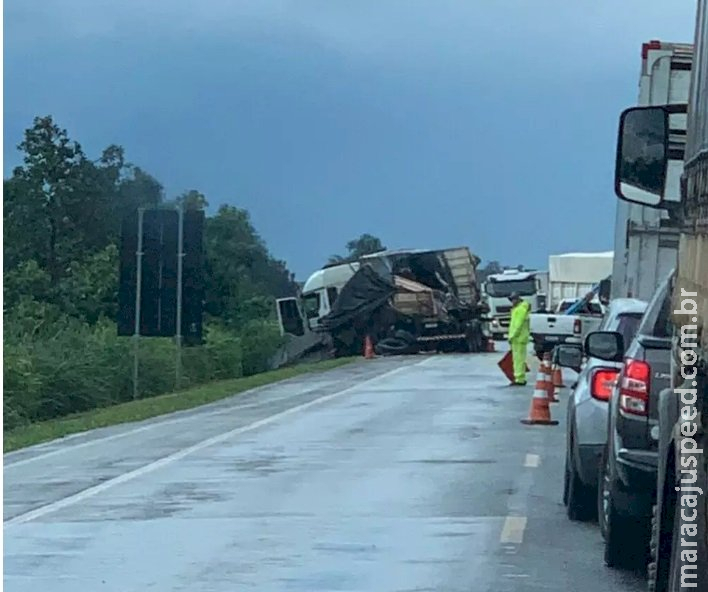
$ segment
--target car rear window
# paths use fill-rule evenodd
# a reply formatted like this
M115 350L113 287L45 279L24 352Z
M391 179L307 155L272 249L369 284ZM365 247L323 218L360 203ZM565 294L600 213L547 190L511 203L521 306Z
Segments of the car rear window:
M617 326L616 331L622 334L625 346L629 345L633 340L642 319L642 315L634 313L635 314L626 313L618 316L617 321Z

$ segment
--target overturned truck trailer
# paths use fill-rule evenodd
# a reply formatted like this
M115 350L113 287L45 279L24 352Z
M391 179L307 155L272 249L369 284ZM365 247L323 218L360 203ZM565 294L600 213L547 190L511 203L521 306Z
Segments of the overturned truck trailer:
M333 340L336 355L353 355L361 352L366 335L373 340L377 353L386 354L414 353L420 351L454 351L477 352L486 350L489 333L476 275L479 259L470 253L469 249L464 247L444 250L413 250L385 251L360 258L358 269L340 291L330 313L319 319L319 330L327 332Z

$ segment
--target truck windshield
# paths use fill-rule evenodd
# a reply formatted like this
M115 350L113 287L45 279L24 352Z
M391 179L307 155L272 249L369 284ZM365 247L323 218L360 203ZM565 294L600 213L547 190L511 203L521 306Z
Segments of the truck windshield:
M507 297L515 292L522 296L529 296L536 293L536 283L534 278L524 279L526 280L498 281L489 281L486 286L487 295L494 297Z
M319 317L320 303L320 298L319 293L315 292L303 296L303 306L307 319Z

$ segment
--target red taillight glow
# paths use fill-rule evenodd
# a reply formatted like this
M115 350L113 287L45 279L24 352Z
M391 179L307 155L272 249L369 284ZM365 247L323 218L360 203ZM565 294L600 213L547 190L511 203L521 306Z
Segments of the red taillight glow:
M581 334L582 328L582 323L580 319L575 319L574 324L573 330L574 334Z
M620 409L626 413L634 415L647 415L648 411L648 401L650 386L650 377L651 369L648 363L640 360L626 359L625 365L620 387L620 399L619 403Z
M610 399L613 387L615 386L619 371L611 369L598 369L593 372L591 382L591 394L593 398L603 401L607 401Z

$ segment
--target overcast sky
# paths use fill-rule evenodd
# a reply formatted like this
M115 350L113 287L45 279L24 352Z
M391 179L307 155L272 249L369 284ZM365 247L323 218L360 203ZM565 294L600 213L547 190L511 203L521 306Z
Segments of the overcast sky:
M652 40L691 42L696 1L636 0L132 0L5 0L5 176L21 159L15 147L34 116L50 114L94 157L111 142L124 146L129 160L149 171L165 185L168 198L193 187L205 193L213 208L224 202L248 209L269 248L303 278L364 231L380 236L388 248L468 246L484 259L546 268L549 253L612 249L615 200L611 187L618 112L636 102L641 42Z

